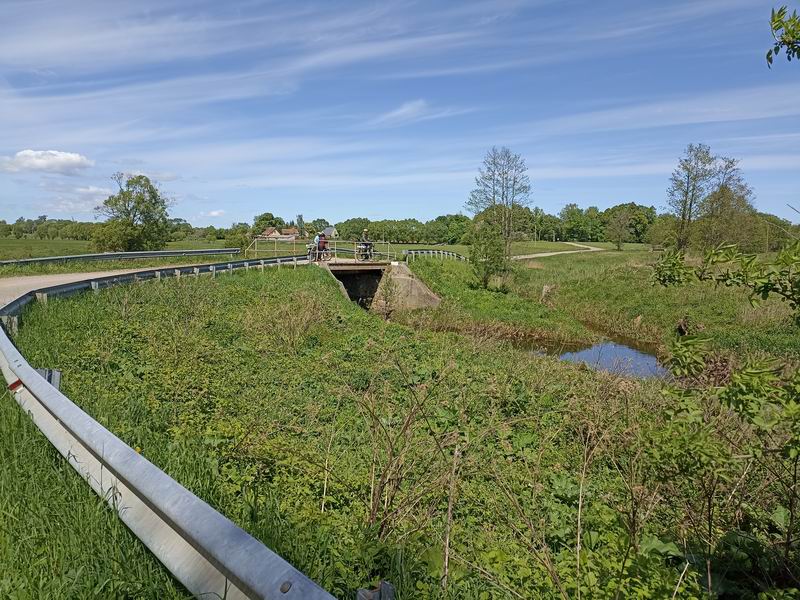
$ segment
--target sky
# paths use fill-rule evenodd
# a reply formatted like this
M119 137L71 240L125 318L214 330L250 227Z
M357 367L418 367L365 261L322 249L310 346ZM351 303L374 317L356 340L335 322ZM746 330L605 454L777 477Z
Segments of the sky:
M429 219L441 214L462 212L484 154L491 146L506 146L525 157L532 182L532 203L554 214L567 203L604 208L627 201L664 208L669 176L688 143L707 143L716 154L736 157L755 194L755 206L797 222L800 218L787 204L800 208L800 64L779 57L770 70L764 58L772 40L769 28L771 2L759 0L622 1L512 0L441 2L399 2L139 0L135 2L39 0L0 0L0 220L46 214L53 218L94 219L93 208L113 191L112 173L148 174L173 201L171 213L198 225L226 226L263 212L339 221L349 217Z

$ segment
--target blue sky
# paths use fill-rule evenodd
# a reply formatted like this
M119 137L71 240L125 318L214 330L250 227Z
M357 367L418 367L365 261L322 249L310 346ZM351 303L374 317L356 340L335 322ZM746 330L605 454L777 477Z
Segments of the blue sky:
M533 203L553 213L569 202L604 207L629 200L662 208L669 175L688 142L707 142L715 152L740 158L744 175L755 191L757 208L798 220L787 204L800 205L800 64L779 60L768 70L764 57L771 40L768 24L771 1L707 0L664 2L495 1L491 2L301 2L140 0L136 2L1 0L0 5L0 219L43 214L63 218L92 219L92 208L112 190L112 172L144 173L156 179L174 200L173 214L199 225L225 225L267 211L293 218L297 213L336 221L352 216L429 219L439 214L461 211L486 148L505 144L526 158L533 184Z

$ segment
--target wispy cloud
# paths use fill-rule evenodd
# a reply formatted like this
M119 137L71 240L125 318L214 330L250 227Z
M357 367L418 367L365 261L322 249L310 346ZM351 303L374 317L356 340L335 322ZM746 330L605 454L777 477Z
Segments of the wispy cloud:
M531 123L531 130L540 133L581 133L646 129L679 125L744 121L800 115L800 84L777 84L777 85L742 88L682 97L666 101L652 102L562 116Z
M455 108L435 108L429 105L429 103L423 99L414 100L406 102L396 108L371 119L367 124L374 127L381 126L395 126L409 124L415 122L444 118L464 114L472 111L475 109Z

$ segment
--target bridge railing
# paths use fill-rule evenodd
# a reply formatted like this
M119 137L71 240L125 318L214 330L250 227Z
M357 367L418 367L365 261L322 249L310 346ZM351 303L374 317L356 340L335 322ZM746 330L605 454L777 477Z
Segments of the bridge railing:
M414 260L420 257L447 259L465 261L468 259L460 254L454 252L431 249L416 249L412 250L403 250L403 254L406 259L406 263L410 260Z
M286 561L186 489L106 429L45 380L25 359L14 345L4 329L0 328L0 368L12 394L52 444L99 495L108 501L128 527L193 595L199 597L264 599L273 598L327 600L333 597ZM0 308L0 315L8 329L17 328L22 310L31 302L119 284L160 278L207 274L214 276L240 269L275 267L305 263L305 257L287 256L270 259L234 261L165 269L151 269L125 275L88 279L74 283L40 289L26 294Z
M134 252L114 252L72 255L4 260L0 261L0 266L17 266L37 264L44 264L58 262L83 261L104 261L170 257L228 255L234 256L240 252L240 248L218 248L220 249L178 250L148 251Z

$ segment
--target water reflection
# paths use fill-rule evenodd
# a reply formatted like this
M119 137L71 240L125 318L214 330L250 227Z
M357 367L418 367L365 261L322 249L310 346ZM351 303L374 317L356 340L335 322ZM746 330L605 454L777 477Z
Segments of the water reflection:
M643 378L663 378L669 376L669 371L660 364L654 354L634 348L625 344L612 341L603 341L587 348L558 353L560 359L576 363L583 363L590 367L622 375Z

